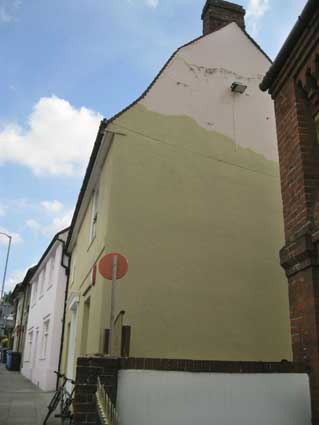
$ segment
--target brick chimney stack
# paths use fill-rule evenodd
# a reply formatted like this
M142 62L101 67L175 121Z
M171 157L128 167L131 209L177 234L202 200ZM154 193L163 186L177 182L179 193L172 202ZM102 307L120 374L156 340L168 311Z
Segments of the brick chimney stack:
M203 27L203 34L206 35L219 29L227 25L232 22L237 23L244 31L245 27L245 21L244 17L246 12L244 8L240 5L222 0L207 0L202 13Z

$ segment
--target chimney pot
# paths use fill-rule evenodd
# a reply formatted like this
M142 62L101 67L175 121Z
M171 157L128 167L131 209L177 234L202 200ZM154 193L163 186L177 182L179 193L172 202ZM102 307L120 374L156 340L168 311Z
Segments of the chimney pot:
M238 23L238 26L245 30L245 9L240 5L222 0L207 0L202 12L203 28L203 34L206 35L212 32L216 31L232 22Z

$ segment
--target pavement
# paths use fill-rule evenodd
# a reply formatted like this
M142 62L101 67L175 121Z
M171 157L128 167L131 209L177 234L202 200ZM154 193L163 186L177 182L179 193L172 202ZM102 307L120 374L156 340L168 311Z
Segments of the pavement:
M47 407L54 393L44 392L34 385L20 374L20 372L12 372L7 370L3 364L0 364L0 425L42 425L45 416L47 412ZM47 425L60 425L61 421L57 418L52 417L48 420Z

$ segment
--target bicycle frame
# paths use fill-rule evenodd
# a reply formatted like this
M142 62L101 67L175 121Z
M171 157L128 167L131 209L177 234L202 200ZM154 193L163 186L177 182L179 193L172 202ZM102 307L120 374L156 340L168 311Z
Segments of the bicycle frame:
M67 419L68 424L72 423L72 416L70 409L73 399L74 392L75 390L75 385L70 393L65 388L67 382L71 382L74 386L75 381L66 377L66 376L55 371L59 378L63 378L63 382L61 386L56 390L49 404L48 409L49 410L43 422L43 425L46 425L48 420L51 415L56 409L59 403L61 404L61 412L59 415L55 415L55 417L59 417L62 419L62 423L67 423L63 419Z

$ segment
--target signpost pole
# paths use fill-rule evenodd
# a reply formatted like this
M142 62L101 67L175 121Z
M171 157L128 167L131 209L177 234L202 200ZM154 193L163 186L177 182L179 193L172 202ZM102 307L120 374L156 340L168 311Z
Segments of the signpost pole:
M118 256L114 254L113 258L112 275L112 281L111 300L111 304L110 323L110 327L109 348L109 354L111 357L113 353L114 339L114 326L115 306L116 284L117 276Z

